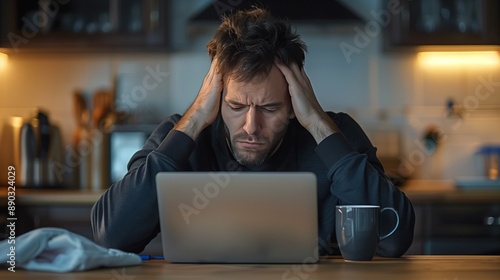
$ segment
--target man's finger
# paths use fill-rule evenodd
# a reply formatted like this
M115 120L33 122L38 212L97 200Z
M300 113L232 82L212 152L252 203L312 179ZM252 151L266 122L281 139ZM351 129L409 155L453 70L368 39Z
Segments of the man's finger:
M297 77L295 74L289 67L282 63L277 59L275 60L275 64L285 77L286 80L289 85L289 86L296 85L297 81Z
M211 70L214 69L216 73L219 73L218 64L218 59L216 55L212 61L211 68Z

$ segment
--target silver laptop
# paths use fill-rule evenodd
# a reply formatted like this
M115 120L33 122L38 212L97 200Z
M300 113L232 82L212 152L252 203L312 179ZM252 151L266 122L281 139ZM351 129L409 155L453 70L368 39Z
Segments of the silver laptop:
M156 177L162 243L165 260L172 262L205 263L300 263L317 261L318 233L316 178L313 173L295 172L160 172Z

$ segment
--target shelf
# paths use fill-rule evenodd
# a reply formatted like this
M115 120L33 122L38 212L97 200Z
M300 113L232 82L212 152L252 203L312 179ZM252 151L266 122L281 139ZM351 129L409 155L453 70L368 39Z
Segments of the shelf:
M500 44L500 6L498 1L490 0L468 1L446 1L442 0L430 1L395 0L384 0L384 7L398 7L390 14L386 11L390 20L384 30L384 51L415 51L420 50L423 45L435 50L445 50L449 47L464 46L495 46Z
M128 51L167 51L169 46L168 29L168 22L169 2L157 0L115 0L65 1L9 0L0 2L0 48L7 49L7 52L90 52L97 51L101 52Z

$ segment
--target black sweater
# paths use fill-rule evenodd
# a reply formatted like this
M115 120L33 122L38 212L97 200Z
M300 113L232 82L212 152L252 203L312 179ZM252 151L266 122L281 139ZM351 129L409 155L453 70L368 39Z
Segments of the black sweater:
M412 243L415 217L413 208L407 197L385 176L382 165L376 156L376 150L358 124L346 114L328 112L329 116L333 119L342 133L335 133L325 139L318 145L310 133L298 123L296 119L291 120L283 141L277 152L258 168L259 171L309 171L315 173L317 177L319 232L318 240L321 255L340 253L335 245L335 206L342 204L369 204L395 208L400 216L400 224L394 234L380 242L376 253L381 256L398 257L405 253ZM103 246L138 253L160 232L157 198L155 184L155 175L162 171L230 171L249 170L234 160L225 141L223 123L221 116L203 131L195 141L183 133L171 129L181 116L173 115L159 125L147 141L142 150L134 154L128 165L128 173L119 181L111 186L94 205L91 214L91 221L95 241ZM393 228L396 220L391 214L381 218L381 235L385 234Z

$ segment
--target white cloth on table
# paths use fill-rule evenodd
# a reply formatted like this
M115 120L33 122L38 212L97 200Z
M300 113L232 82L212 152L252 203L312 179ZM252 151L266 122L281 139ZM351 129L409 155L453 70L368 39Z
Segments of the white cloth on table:
M136 254L124 252L116 249L111 249L105 248L82 236L61 228L55 228L47 227L33 230L15 238L15 244L9 244L9 238L0 242L0 263L5 264L9 262L10 258L11 246L15 246L15 266L28 270L32 270L58 272L83 271L100 267L119 267L137 265L142 263L140 256Z

